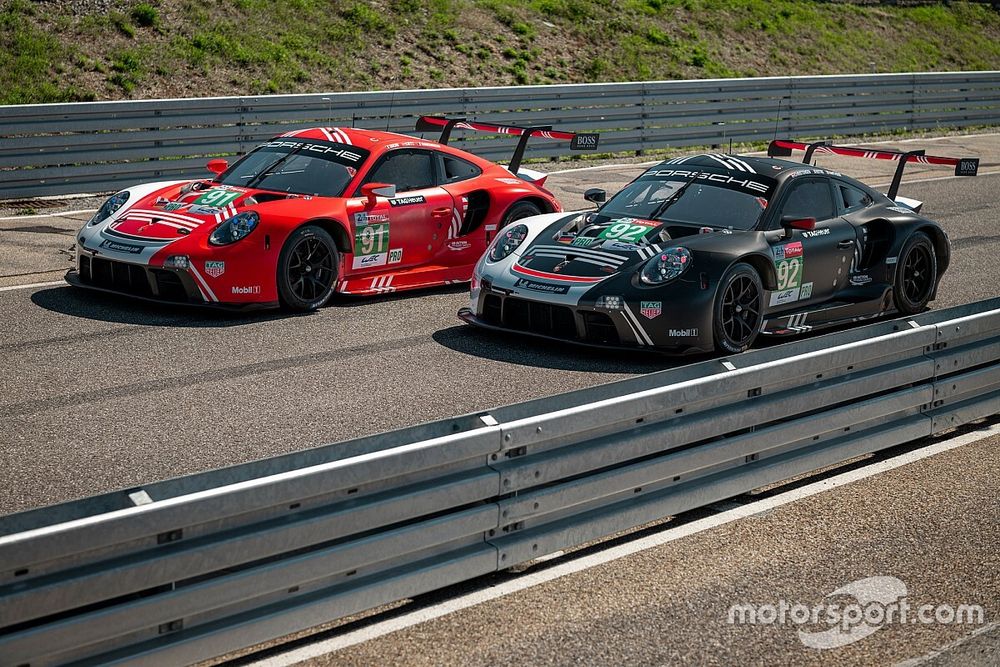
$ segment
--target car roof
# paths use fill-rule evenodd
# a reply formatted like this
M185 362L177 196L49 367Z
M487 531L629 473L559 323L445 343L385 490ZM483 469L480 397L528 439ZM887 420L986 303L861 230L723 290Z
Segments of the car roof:
M695 168L703 168L722 171L727 171L732 175L752 173L764 177L772 179L778 179L794 172L811 171L815 169L807 164L774 158L746 156L718 153L706 153L687 156L683 156L666 160L652 169L661 169L665 167L690 169ZM816 170L816 173L834 174L828 170Z
M301 138L328 141L350 145L355 145L369 149L380 143L392 143L406 141L410 142L417 141L430 147L439 148L440 143L418 139L412 136L392 132L346 127L313 127L290 131L277 136L281 138Z
M452 146L414 136L394 132L346 127L313 127L289 131L275 138L299 138L333 142L340 144L357 146L371 152L374 155L380 155L383 151L398 148L420 148L439 151L474 162L482 168L487 168L495 163Z

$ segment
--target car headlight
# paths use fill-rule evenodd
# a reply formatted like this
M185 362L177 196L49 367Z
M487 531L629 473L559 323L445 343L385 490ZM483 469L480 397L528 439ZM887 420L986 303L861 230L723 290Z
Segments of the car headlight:
M519 224L501 231L491 247L487 255L489 260L495 262L500 261L507 257L517 249L527 237L528 233L528 227L522 224Z
M209 238L210 243L214 245L227 245L238 241L244 238L252 232L257 226L259 222L259 215L255 212L249 211L238 214L224 221L217 227L213 231Z
M95 225L104 221L120 209L128 201L130 194L128 191L123 191L113 195L107 199L94 215L88 223L88 225Z
M684 247L671 247L660 252L649 260L641 270L640 278L643 283L651 285L660 285L675 279L684 273L693 263L692 254Z

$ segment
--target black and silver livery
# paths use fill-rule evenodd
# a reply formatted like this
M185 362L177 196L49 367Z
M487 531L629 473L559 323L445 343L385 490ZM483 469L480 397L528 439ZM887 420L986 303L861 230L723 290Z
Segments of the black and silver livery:
M768 153L789 156L793 149L806 150L806 162L722 154L704 154L667 160L646 171L609 200L601 190L589 190L585 198L601 205L597 211L536 216L503 229L474 270L470 306L459 311L460 318L472 325L594 345L654 348L673 353L746 351L761 334L782 336L869 319L891 312L910 314L923 310L935 296L938 284L950 261L950 241L940 225L920 215L921 202L895 196L903 167L910 162L954 165L958 175L976 175L978 160L926 156L921 150L904 153L775 140ZM840 173L808 164L816 151L898 161L897 175L887 196Z

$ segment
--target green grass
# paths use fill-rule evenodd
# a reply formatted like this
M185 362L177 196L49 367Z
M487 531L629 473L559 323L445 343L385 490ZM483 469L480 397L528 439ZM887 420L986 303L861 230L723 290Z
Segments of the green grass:
M142 97L227 95L371 89L847 73L885 71L1000 69L1000 13L985 5L959 2L915 7L865 6L798 0L389 0L156 0L115 2L113 12L77 13L72 3L47 3L44 10L29 0L0 0L0 104Z
M61 43L57 37L46 32L34 23L35 7L26 0L13 0L0 10L0 91L0 101L6 104L19 104L95 100L96 95L89 91L61 83L55 69L57 65L71 61L74 55L73 49Z

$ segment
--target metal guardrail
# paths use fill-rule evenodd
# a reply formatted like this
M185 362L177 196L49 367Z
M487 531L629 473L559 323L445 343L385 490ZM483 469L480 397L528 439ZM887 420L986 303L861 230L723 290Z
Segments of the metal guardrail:
M579 391L233 467L198 474L0 518L0 665L187 663L215 657L388 603L506 568L658 519L986 417L1000 412L1000 302L999 298L695 364Z
M1000 116L1000 71L978 72L845 75L400 91L0 106L0 199L114 190L136 182L205 176L206 156L229 156L244 153L260 142L284 131L319 125L388 129L412 134L416 117L423 114L455 114L503 124L551 124L575 130L601 132L601 150L613 152L765 140L775 135L807 137L995 124ZM487 158L508 158L515 142L509 137L457 136L454 144ZM530 144L528 157L548 157L564 154L565 146L541 141Z

